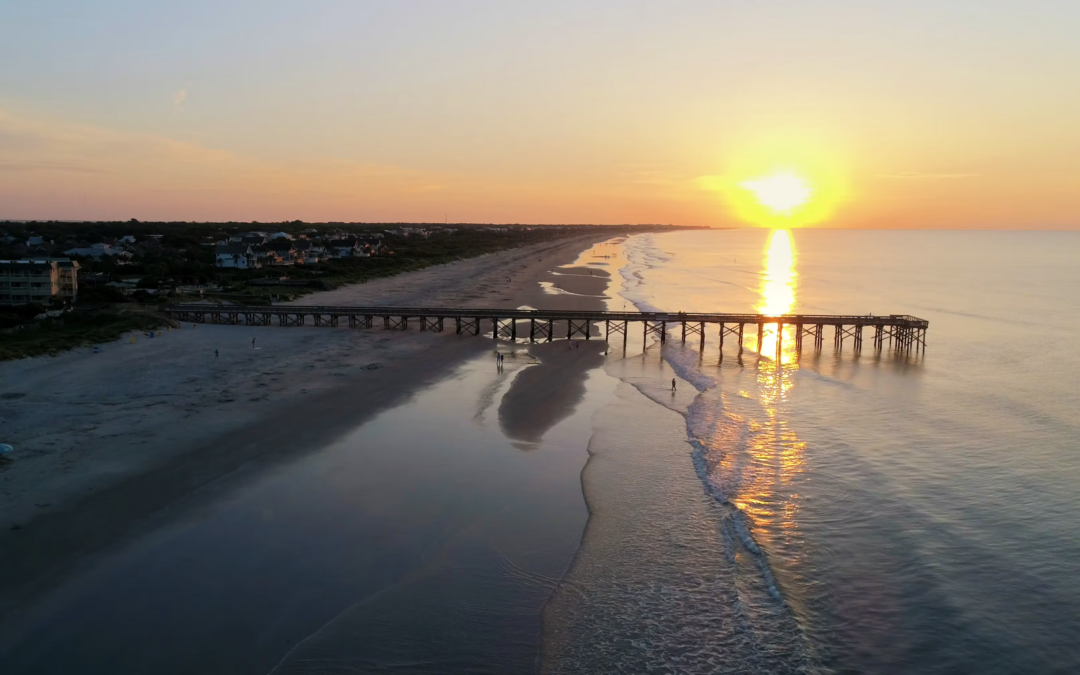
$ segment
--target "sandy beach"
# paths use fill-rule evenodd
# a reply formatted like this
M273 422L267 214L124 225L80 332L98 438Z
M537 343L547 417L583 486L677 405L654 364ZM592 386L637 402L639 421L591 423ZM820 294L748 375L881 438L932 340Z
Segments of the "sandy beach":
M203 497L225 491L272 463L330 442L377 413L404 401L415 391L446 376L464 358L492 349L491 339L415 332L389 335L381 330L186 325L153 338L140 334L101 347L99 354L84 348L59 356L0 364L0 437L17 448L15 461L0 469L0 566L6 571L0 583L0 613L8 614L87 558L173 518ZM577 309L601 308L607 272L582 265L569 267L584 250L605 237L594 236L517 249L305 297L297 304L534 307ZM500 423L508 435L528 445L573 409L586 370L598 364L603 344L594 342L573 351L558 343L531 347L539 364L525 370L529 381L510 390L499 408Z

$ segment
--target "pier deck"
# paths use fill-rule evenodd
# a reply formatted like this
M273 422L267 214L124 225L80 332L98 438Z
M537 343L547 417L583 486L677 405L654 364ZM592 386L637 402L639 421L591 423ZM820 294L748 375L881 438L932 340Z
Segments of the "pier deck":
M834 347L841 351L849 337L856 354L862 350L864 333L869 328L873 348L877 351L885 349L907 354L925 352L928 320L906 315L778 315L715 313L648 312L603 312L541 310L392 307L174 305L163 310L169 317L183 322L263 326L300 326L309 325L330 327L373 328L443 332L450 321L457 334L489 335L495 339L549 341L563 335L568 339L611 338L620 334L625 345L631 324L640 324L644 341L652 334L662 343L678 334L685 343L687 336L697 335L703 349L708 327L717 328L721 350L726 337L737 341L741 352L747 327L756 330L758 346L766 329L780 338L775 341L779 353L784 337L793 337L797 351L802 352L804 338L810 338L816 351L823 347L827 327L831 329Z

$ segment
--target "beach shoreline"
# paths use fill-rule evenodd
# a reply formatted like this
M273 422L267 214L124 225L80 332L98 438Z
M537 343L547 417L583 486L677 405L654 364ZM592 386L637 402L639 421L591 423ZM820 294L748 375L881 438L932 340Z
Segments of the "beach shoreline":
M108 345L97 355L87 348L60 356L1 364L0 395L6 408L3 431L21 453L0 475L0 509L8 520L0 532L0 613L12 619L19 609L96 554L107 551L182 514L186 508L228 490L272 464L322 446L449 374L464 360L493 347L488 338L414 332L390 337L379 331L315 328L186 326L153 339L142 336ZM309 304L415 304L419 298L432 306L538 306L571 309L601 308L603 299L590 292L551 295L540 284L608 235L587 236L509 251L318 294L305 300ZM528 425L528 396L516 405L518 424ZM584 286L576 290L595 292L598 276L580 274ZM549 368L563 368L555 357L546 359Z

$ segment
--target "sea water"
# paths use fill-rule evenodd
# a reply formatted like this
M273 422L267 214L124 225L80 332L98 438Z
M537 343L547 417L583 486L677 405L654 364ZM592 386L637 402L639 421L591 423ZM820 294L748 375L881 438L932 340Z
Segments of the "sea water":
M875 353L868 333L862 353L855 355L850 337L838 352L830 329L820 353L807 337L801 354L794 352L794 327L787 327L777 360L775 327L766 331L760 348L750 327L742 350L729 334L722 353L714 326L701 352L697 334L683 341L676 325L663 346L631 335L625 358L609 357L607 373L621 380L616 401L597 413L583 485L591 516L577 559L545 611L544 668L545 672L682 672L1080 673L1080 440L1080 358L1074 344L1080 327L1080 235L1069 233L736 230L632 236L618 256L620 296L611 308L696 312L909 314L930 320L926 354Z

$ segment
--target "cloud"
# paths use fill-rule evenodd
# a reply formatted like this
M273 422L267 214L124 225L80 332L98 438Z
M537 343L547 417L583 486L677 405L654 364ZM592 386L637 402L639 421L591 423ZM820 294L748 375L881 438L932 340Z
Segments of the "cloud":
M0 161L0 172L59 172L101 174L108 173L101 169L77 164L52 161L28 161L20 162Z
M188 97L188 91L186 87L180 89L173 94L172 99L174 113L178 114L183 113L184 105Z
M977 177L981 175L976 173L939 173L925 172L909 171L890 174L880 174L880 177L885 178L908 179L951 179Z

